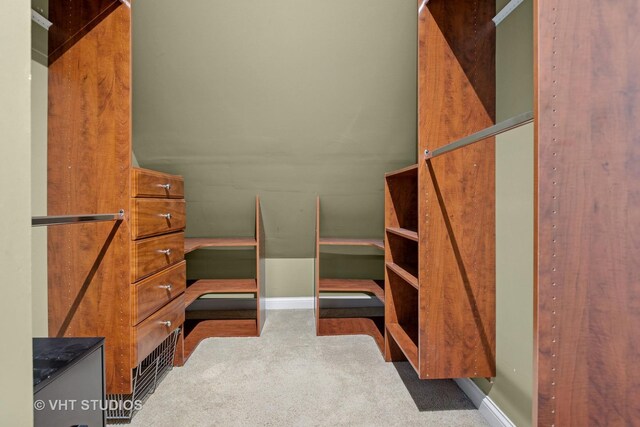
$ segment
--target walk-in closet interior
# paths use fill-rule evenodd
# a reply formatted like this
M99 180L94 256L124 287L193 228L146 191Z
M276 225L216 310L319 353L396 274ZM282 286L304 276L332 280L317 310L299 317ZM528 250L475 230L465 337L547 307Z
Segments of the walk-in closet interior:
M275 0L260 2L213 0L31 0L30 6L12 0L0 20L0 92L17 101L0 104L0 124L3 130L0 177L8 186L3 259L7 292L0 304L3 336L9 338L0 390L0 425L48 426L305 425L640 426L639 351L640 199L640 5L637 1L553 0Z

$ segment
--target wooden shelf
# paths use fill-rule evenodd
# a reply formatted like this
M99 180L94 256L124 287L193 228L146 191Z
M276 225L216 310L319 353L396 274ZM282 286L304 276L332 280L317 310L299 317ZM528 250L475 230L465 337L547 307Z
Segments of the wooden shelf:
M416 276L417 271L415 272L410 272L406 269L394 263L388 262L387 261L386 266L401 278L407 283L414 287L414 288L419 289L419 282Z
M417 232L402 228L392 227L388 227L387 226L386 231L396 235L413 241L418 242L418 234Z
M379 249L384 250L384 240L372 239L346 238L326 238L320 238L319 244L322 246L371 246Z
M416 371L419 372L418 363L418 350L416 345L404 330L400 324L396 323L387 323L386 327L388 332L390 333L393 339L402 351Z
M201 248L214 247L257 247L257 239L249 237L250 238L185 238L185 245L184 252L185 254Z
M185 307L187 307L201 296L208 294L223 293L255 293L258 291L256 279L200 279L189 285L185 292Z
M380 283L374 280L362 279L329 279L321 278L319 281L319 292L365 292L374 294L380 301L384 303L384 290Z
M414 164L398 170L386 173L385 176L387 178L394 177L409 176L413 176L417 174L418 168L418 164Z

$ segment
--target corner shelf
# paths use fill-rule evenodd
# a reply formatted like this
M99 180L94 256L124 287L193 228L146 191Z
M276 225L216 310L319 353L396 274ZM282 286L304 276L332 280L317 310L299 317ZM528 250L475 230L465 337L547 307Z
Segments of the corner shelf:
M417 271L410 272L406 269L402 267L397 264L391 262L387 262L385 267L392 271L399 277L412 286L416 289L419 289L419 284L417 275Z
M383 319L373 313L358 313L363 317L345 317L355 315L355 310L345 315L328 314L330 310L321 310L320 303L322 293L327 292L341 293L360 292L371 294L384 305L385 301L383 282L370 279L349 279L343 278L333 279L320 277L320 250L322 246L366 246L384 250L384 242L380 239L346 238L320 237L320 200L318 196L316 203L316 246L315 269L315 305L316 331L318 336L347 335L368 335L373 338L380 351L384 353Z
M220 248L229 247L254 247L258 245L258 241L254 238L185 238L185 244L184 253L186 254L198 249L205 248L211 248L216 247Z
M369 246L384 250L384 241L375 239L361 239L339 238L328 238L320 238L319 242L320 246Z
M179 336L176 354L176 366L184 365L199 343L206 338L217 337L252 337L260 336L265 319L265 290L264 269L265 243L259 197L256 197L255 218L255 238L242 237L220 238L186 238L184 246L186 254L202 248L225 248L244 247L255 248L256 264L256 278L226 279L201 279L189 281L185 294L185 310L202 296L216 294L249 294L252 301L255 297L255 307L250 310L219 310L219 314L211 311L187 311L185 325Z
M404 355L414 368L416 370L418 370L418 348L409 336L404 330L400 324L396 323L387 323L386 328Z
M386 230L388 232L412 241L418 242L418 233L415 231L413 231L406 229L398 227L387 227Z

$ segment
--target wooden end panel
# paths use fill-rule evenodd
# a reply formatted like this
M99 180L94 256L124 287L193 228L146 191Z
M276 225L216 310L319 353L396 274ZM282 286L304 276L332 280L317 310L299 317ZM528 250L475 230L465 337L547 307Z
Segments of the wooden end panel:
M495 148L493 137L484 141L419 163L419 268L418 277L420 286L419 361L421 378L490 377L495 375ZM436 0L428 3L419 18L418 87L419 101L418 158L423 159L424 149L432 150L495 124L495 26L492 21L495 11L495 2L477 2L473 8L466 0Z
M227 320L203 320L198 322L195 326L184 338L184 350L183 363L186 363L187 359L191 356L200 342L205 339L216 337L255 337L259 336L256 319L231 319Z
M169 334L184 323L185 316L184 305L184 296L180 296L138 325L133 328L133 341L132 346L133 366L137 366L146 357L169 336Z
M256 196L256 238L257 242L256 257L257 266L256 267L258 293L256 293L257 303L257 334L260 335L265 323L267 311L266 308L266 277L265 273L266 268L265 264L266 260L266 245L264 227L261 211L260 199Z
M184 259L184 233L180 232L162 236L149 238L132 242L131 271L130 283L136 282L141 279L179 262Z
M132 185L131 190L131 197L144 198L184 198L184 179L180 176L167 174L147 169L133 168L131 174Z
M316 328L316 333L319 334L320 328L319 320L320 318L320 199L318 195L316 199L316 207L315 230L315 252L314 275L314 309Z
M351 335L368 335L372 337L381 353L384 354L384 340L382 334L373 320L368 318L320 318L319 323L318 336Z
M176 265L169 268L137 283L132 285L132 299L133 303L132 316L132 324L136 325L152 314L158 309L174 299L185 291L186 287L186 261L182 261Z
M636 0L609 2L566 0L534 1L535 30L537 42L535 63L536 77L535 100L536 206L535 324L536 328L535 353L534 426L627 426L640 424L640 345L638 341L640 333L640 213L640 58L638 52L640 28L640 3Z
M95 213L112 213L128 209L131 142L130 107L130 10L125 7L117 7L53 62L48 70L48 215L61 215ZM51 227L48 231L48 302L50 336L105 336L107 393L131 393L131 295L129 274L130 254L130 230L127 221Z
M186 225L186 204L184 200L148 199L132 199L131 224L132 238L136 239L178 231L184 229Z

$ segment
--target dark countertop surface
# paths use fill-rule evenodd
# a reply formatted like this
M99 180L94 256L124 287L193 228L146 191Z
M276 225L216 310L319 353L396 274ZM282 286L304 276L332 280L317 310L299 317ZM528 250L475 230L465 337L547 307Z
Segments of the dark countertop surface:
M75 364L104 344L104 338L98 337L96 338L33 338L33 380L34 392L35 394L67 369Z

